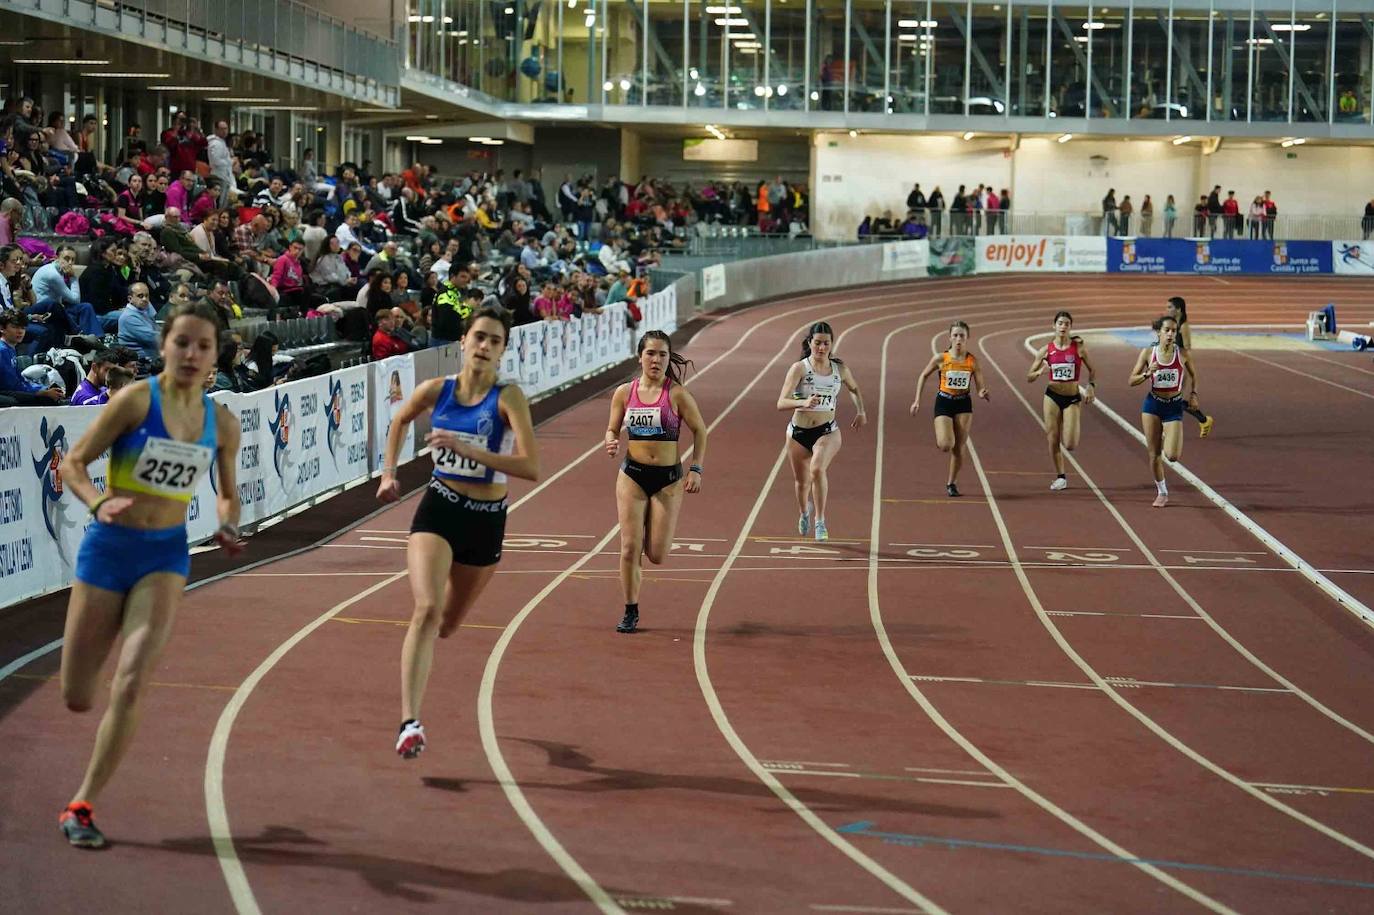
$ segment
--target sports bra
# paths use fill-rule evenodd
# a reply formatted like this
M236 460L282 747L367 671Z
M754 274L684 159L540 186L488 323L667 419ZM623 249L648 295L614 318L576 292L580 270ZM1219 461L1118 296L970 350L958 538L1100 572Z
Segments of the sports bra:
M172 438L164 423L160 386L156 375L148 380L150 399L147 412L142 422L134 429L118 436L112 444L109 462L109 486L115 489L152 495L187 503L191 502L199 477L209 470L217 449L216 405L208 396L202 393L204 419L200 435L193 443Z
M815 372L808 357L800 362L803 368L803 374L797 388L797 398L809 400L812 395L820 395L820 403L814 407L798 407L798 411L824 413L836 411L836 403L842 383L839 365L831 359L831 372L827 375L820 375Z
M639 396L639 377L631 382L623 425L632 441L678 441L680 430L680 417L672 406L670 392L671 380L665 379L659 398L652 404L645 403Z
M1079 380L1080 369L1079 348L1076 340L1071 339L1070 345L1062 349L1058 348L1052 339L1047 345L1046 360L1050 370L1051 381L1057 383L1073 383Z
M970 353L966 353L962 359L957 360L946 350L942 355L940 370L940 392L948 396L969 396L973 374L976 369L976 358Z
M499 401L503 385L493 385L479 403L469 406L459 403L456 398L456 375L445 379L431 419L432 428L455 433L466 444L498 454L510 454L513 450L513 433L500 416ZM433 477L448 480L475 483L506 483L507 475L474 460L460 456L447 448L439 447L430 451L434 464Z

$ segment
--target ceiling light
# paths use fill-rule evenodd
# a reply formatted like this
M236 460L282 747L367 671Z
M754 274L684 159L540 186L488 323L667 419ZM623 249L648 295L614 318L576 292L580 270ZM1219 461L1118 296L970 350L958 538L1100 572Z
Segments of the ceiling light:
M147 88L152 91L231 91L232 87L228 86L204 86L182 85L152 85Z
M405 137L405 140L411 142L422 142L430 138L426 136L422 135L411 135Z
M503 145L505 141L500 139L492 139L485 141L484 145L494 146L498 146Z
M735 6L707 6L704 11L710 15L731 15L740 13L743 11L741 7Z
M503 11L505 15L512 15L515 13L515 9L512 7L505 7Z
M1193 137L1186 135L1180 136L1173 139L1172 143L1176 146L1182 145L1191 141Z
M1294 145L1294 141L1291 139L1284 139L1280 145L1284 148L1288 148Z
M22 40L0 40L0 46L11 47L18 47L27 45L29 41L20 39Z
M596 16L594 12L588 11L585 17L584 26L589 29L595 25Z
M23 59L14 59L12 63L20 65L60 65L93 66L109 65L111 61L107 59L86 59L82 58L68 59L49 59L25 58Z
M699 79L699 72L696 67L689 68L689 77L694 80Z
M397 108L393 109L387 108L375 108L370 107L366 108L359 108L354 110L354 114L388 114L411 113L412 110L407 108Z
M924 41L925 40L924 36L914 33L909 33L905 34L899 34L899 41L908 42Z
M319 106L289 105L249 105L247 107L259 110L282 111L320 111Z
M612 91L614 87L613 81L606 80L603 84L603 90L607 92Z
M422 145L441 145L444 141L440 138L426 138L419 141Z
M1086 36L1075 36L1074 39L1075 42L1083 43L1087 43L1091 40Z
M754 93L756 96L763 97L765 90L762 85L756 85L754 88Z
M425 116L427 120L437 120L441 117L436 114L427 114Z
M1273 45L1273 39L1269 38L1253 38L1247 40L1247 43L1253 45Z
M850 129L848 132L849 137L856 138L858 134L857 130Z
M788 88L785 84L779 84L776 91L779 96L783 96L787 94Z
M809 97L811 101L819 101L820 96L818 91L812 90Z
M169 78L171 73L145 72L82 72L78 74L82 77L126 78Z
M1084 22L1081 27L1086 30L1100 30L1106 28L1106 24L1102 22Z
M693 91L693 94L698 97L704 96L706 93L706 89L701 83L697 83Z
M632 85L632 83L630 79L624 77L623 76L619 82L619 85L622 91L629 91Z
M726 27L733 26L748 26L751 22L746 18L718 18L713 21L718 26Z
M1057 138L1057 142L1062 143L1067 142L1073 138L1073 135L1070 133L1065 133Z
M1311 30L1311 25L1300 23L1295 24L1285 23L1279 23L1271 25L1273 32L1304 32Z
M973 139L975 135L973 131L968 131L963 134L963 139L966 141Z
M214 102L237 103L274 103L281 100L277 98L234 97L207 97L204 101Z

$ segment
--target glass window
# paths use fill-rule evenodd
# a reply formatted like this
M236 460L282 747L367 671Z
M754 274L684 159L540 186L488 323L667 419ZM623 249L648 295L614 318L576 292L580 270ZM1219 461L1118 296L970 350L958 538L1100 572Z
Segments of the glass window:
M1176 0L1174 6L1172 37L1173 44L1169 118L1174 120L1205 119L1207 115L1210 19L1211 15L1209 5L1205 2L1199 3L1194 0L1191 8Z
M1052 30L1047 4L1038 1L1034 3L1016 3L1013 7L1012 46L1013 63L1011 85L1011 114L1018 116L1046 116L1045 100L1047 76L1046 63L1047 41Z
M885 50L886 20L886 3L882 0L853 0L851 7L850 47L851 75L849 111L881 113L885 108L885 87L887 83L885 65L887 54Z
M889 50L889 69L887 110L892 113L925 114L927 68L932 62L932 50L937 29L934 19L927 19L928 7L927 0L895 0L891 4L891 22Z
M1286 13L1267 13L1256 9L1253 15L1254 21L1253 38L1248 40L1252 50L1251 64L1254 75L1250 117L1252 121L1288 121L1289 85L1289 64L1291 54L1293 33L1288 29L1290 16ZM1273 29L1274 24L1279 24L1283 29Z
M966 45L958 23L963 23L967 4L959 2L939 2L931 4L929 26L918 31L927 38L930 73L929 114L964 114Z
M743 8L734 2L688 4L691 16L690 25L689 82L691 95L688 104L698 107L718 108L725 104L726 90L722 51L724 21L741 13Z
M768 81L774 93L766 101L770 108L794 110L803 108L805 103L806 51L806 19L805 4L799 0L771 0L770 19L770 48L768 60Z
M595 55L595 30L600 20L600 12L592 1L572 9L565 9L563 18L561 63L560 68L564 102L580 104L601 102L602 84L599 65ZM480 4L478 10L490 8L490 4Z
M1054 26L1051 44L1051 111L1054 116L1080 118L1089 116L1088 89L1088 45L1093 40L1094 30L1089 27L1089 8L1082 6L1060 6L1056 4L1053 9L1052 16Z
M1316 13L1299 13L1293 27L1294 55L1294 93L1292 101L1293 121L1327 122L1332 84L1329 77L1332 30L1329 13Z
M1007 79L1008 15L1002 4L984 5L976 4L971 7L972 14L968 23L969 49L969 65L967 110L970 115L989 115L1002 117L1007 114L1008 93L1006 83Z
M1248 117L1247 95L1251 78L1252 46L1248 44L1251 24L1248 11L1239 12L1229 9L1215 11L1212 20L1213 62L1212 119L1222 121L1246 121Z
M667 0L660 3L646 3L649 13L648 39L650 43L646 88L648 102L652 105L683 105L684 78L689 64L684 57L684 27L686 4ZM689 81L686 90L691 92L695 84Z
M811 0L812 56L816 63L812 86L815 97L811 108L828 111L841 111L845 108L844 97L847 69L853 82L853 67L851 62L847 68L845 15L846 7L844 0Z
M722 51L727 60L729 107L736 109L762 109L770 89L765 83L765 31L764 24L767 13L765 0L733 0L733 6L725 8L734 10L715 23L719 25Z
M1371 112L1371 75L1374 71L1374 61L1370 58L1374 50L1363 20L1361 0L1341 0L1335 30L1335 120L1341 122L1370 122Z
M1130 13L1123 0L1113 0L1114 7L1100 6L1095 8L1089 28L1083 31L1090 36L1092 52L1092 69L1094 80L1092 96L1092 117L1128 117L1128 97L1133 96L1128 90L1129 77L1128 62L1130 57L1129 38Z
M1131 77L1129 99L1131 118L1164 119L1167 111L1166 102L1170 91L1169 76L1168 4L1164 2L1137 2L1133 9L1130 33Z

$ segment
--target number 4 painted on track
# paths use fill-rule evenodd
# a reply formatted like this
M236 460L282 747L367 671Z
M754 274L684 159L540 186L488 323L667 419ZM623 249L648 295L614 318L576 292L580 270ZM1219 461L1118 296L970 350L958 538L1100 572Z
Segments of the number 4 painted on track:
M704 543L694 542L674 542L671 547L671 551L685 550L693 552L703 552L704 548Z
M834 549L797 545L786 548L778 547L770 547L770 554L787 554L792 555L815 554L837 554L841 551Z

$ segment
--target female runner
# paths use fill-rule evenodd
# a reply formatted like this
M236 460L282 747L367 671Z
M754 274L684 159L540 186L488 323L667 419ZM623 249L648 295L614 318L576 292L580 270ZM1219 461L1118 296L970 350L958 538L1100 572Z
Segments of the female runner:
M1044 423L1056 475L1050 487L1052 491L1064 490L1067 485L1063 452L1075 450L1080 437L1080 403L1091 403L1095 395L1095 371L1089 360L1085 341L1071 334L1073 321L1070 312L1059 310L1054 319L1055 336L1038 351L1026 378L1031 383L1048 371L1050 376L1043 403ZM1085 367L1089 375L1086 387L1080 387L1078 382Z
M834 342L832 329L828 323L816 322L809 327L801 344L801 360L790 367L777 402L777 409L794 411L788 426L788 452L799 510L798 532L805 536L813 523L815 541L827 541L826 513L828 492L827 469L843 443L835 413L839 390L842 384L849 392L857 411L850 428L858 429L867 422L861 391L852 373L844 363L830 355Z
M1152 507L1164 507L1169 500L1164 474L1164 460L1175 462L1182 456L1182 415L1186 404L1197 404L1197 378L1187 351L1178 341L1178 324L1175 318L1163 316L1152 324L1159 335L1159 343L1141 350L1130 377L1130 384L1134 386L1149 381L1151 385L1142 405L1141 424L1158 493ZM1182 394L1184 372L1191 380L1191 389L1186 399Z
M1188 322L1186 301L1182 297L1174 296L1167 301L1166 313L1177 321L1178 333L1177 339L1185 351L1192 352L1191 333ZM1212 429L1215 418L1203 412L1195 401L1190 401L1184 411L1194 417L1200 424L1200 437L1206 437Z
M214 461L218 474L216 542L232 555L242 550L237 525L240 509L236 479L240 433L239 419L204 395L202 383L218 356L220 324L213 304L176 306L162 327L161 339L162 373L118 392L64 459L61 479L94 516L80 544L65 627L61 666L63 700L71 711L84 712L92 707L102 667L117 638L123 638L106 709L82 783L58 821L71 846L99 849L106 841L92 819L92 804L113 774L130 743L140 719L142 695L168 641L190 568L186 515L198 481ZM109 448L108 486L103 493L92 482L87 468Z
M395 474L403 436L413 420L432 409L432 430L426 435L435 469L413 516L407 548L407 566L415 606L403 645L401 662L402 720L395 750L405 759L416 758L425 748L426 734L418 719L434 655L435 636L446 638L454 632L491 579L501 555L506 516L507 476L533 480L539 477L539 462L528 403L518 385L496 383L510 328L509 312L488 306L471 314L461 339L462 369L458 375L431 379L418 386L396 414L387 437L384 464L377 496L383 503L397 500L401 490Z
M934 426L937 448L950 454L946 491L949 497L960 497L956 483L972 421L971 384L976 384L979 396L988 401L989 396L975 357L966 348L970 329L964 321L954 321L949 330L950 344L946 351L933 357L917 379L915 396L910 408L911 415L917 416L922 391L926 380L932 373L939 372L939 386L934 405Z
M708 433L694 397L682 383L688 360L672 351L669 336L661 331L648 331L638 341L639 377L618 387L613 396L604 445L612 459L619 454L622 427L628 434L627 452L615 485L621 547L620 574L626 611L616 630L622 633L636 632L639 615L638 601L642 578L641 555L660 565L670 551L683 494L700 492ZM684 484L678 433L683 422L691 429L693 437L693 461L688 469Z

